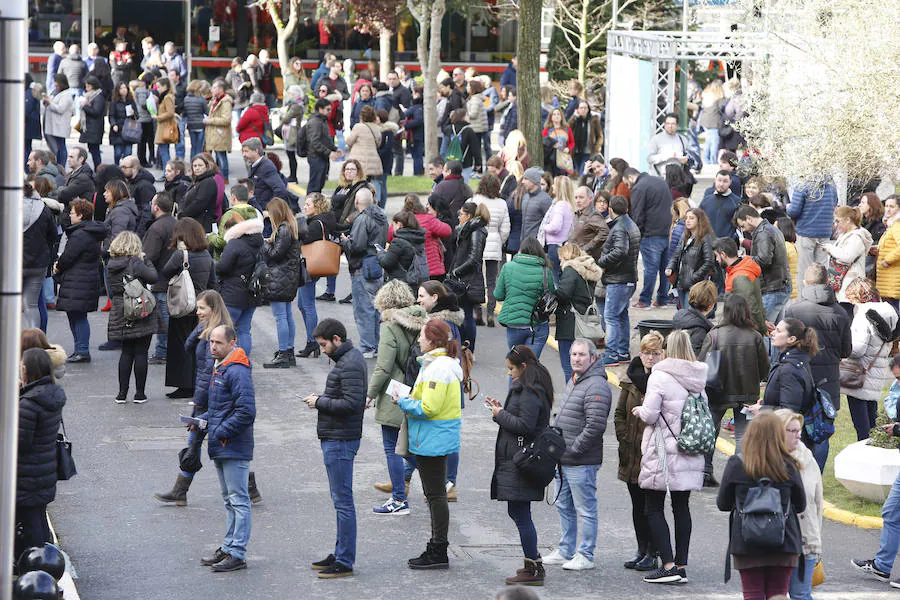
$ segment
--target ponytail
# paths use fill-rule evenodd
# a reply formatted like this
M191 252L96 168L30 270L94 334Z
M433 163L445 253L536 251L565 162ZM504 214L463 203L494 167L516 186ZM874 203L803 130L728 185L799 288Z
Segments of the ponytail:
M797 339L796 347L805 352L812 358L817 354L819 347L818 335L814 328L806 326L803 322L795 318L786 318L782 320L785 324L788 335Z

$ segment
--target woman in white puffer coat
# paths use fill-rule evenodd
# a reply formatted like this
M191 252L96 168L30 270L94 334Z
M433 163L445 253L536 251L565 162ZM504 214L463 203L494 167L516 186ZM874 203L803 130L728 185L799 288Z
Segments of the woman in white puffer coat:
M847 396L851 417L859 440L868 439L870 430L875 426L878 404L878 400L882 398L882 389L893 378L888 364L894 330L898 321L898 314L890 304L878 300L878 293L873 280L862 277L852 280L846 289L846 299L855 306L851 326L852 349L850 356L842 361L842 373L846 367L860 365L865 371L862 388L847 388L842 375L841 393Z
M500 181L496 176L487 172L479 181L477 191L472 201L478 204L484 204L490 213L490 221L487 226L487 237L483 256L487 295L487 323L488 327L494 327L494 313L496 302L493 294L500 268L505 261L504 252L504 246L509 236L511 228L508 206L505 200L500 197ZM484 325L480 306L476 311L476 325Z

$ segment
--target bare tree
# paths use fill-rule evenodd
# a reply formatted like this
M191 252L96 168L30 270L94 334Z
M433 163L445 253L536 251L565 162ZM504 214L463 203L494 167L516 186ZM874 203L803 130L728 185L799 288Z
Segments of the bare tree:
M407 0L407 7L419 25L419 34L417 40L417 54L423 78L423 97L425 145L425 160L429 161L438 155L436 123L436 106L435 102L437 82L437 75L441 68L440 47L442 20L446 10L446 0Z
M259 0L247 5L248 8L255 7L268 12L276 29L277 36L276 47L282 77L286 78L290 72L288 42L295 33L298 21L298 10L301 0L285 0L281 1L271 0ZM282 18L282 11L284 3L289 3L289 15L286 23Z
M539 78L540 72L541 38L541 22L542 0L520 0L516 54L518 59L517 82L518 127L524 134L532 165L539 166L543 164L543 151L540 116L541 107Z
M332 17L346 11L351 15L354 28L361 32L379 36L379 68L378 79L385 81L388 73L391 69L391 39L396 30L397 18L401 9L405 6L404 0L319 0L319 6Z

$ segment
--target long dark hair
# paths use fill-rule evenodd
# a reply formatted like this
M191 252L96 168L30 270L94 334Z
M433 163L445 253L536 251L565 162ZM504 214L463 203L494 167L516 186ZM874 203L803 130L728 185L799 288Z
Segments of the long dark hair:
M795 318L786 318L782 320L786 324L787 333L791 336L797 338L798 342L794 345L805 352L812 358L817 354L819 345L817 333L815 329L807 326L800 320Z
M22 362L25 367L25 379L24 384L28 384L48 376L52 375L52 362L48 354L44 349L36 348L30 348L23 353L22 358Z
M721 326L729 325L750 330L754 330L755 326L753 322L748 302L745 298L737 294L730 294L724 302L723 319Z
M629 164L623 158L614 158L610 160L609 165L616 171L616 175L612 179L609 184L611 190L614 190L623 180L625 169L629 168Z
M533 255L543 259L546 264L547 262L547 256L540 242L534 236L530 236L522 240L520 247L520 253Z
M532 391L539 395L543 395L548 404L552 409L553 399L553 387L551 375L547 369L538 359L532 350L527 345L517 345L510 350L506 357L511 363L524 370L520 380L524 388Z

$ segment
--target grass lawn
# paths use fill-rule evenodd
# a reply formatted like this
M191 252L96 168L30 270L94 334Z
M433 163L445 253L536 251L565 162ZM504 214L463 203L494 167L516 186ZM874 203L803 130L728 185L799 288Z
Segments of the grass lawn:
M838 417L835 423L835 434L831 437L829 455L823 475L824 498L839 508L851 511L861 515L877 517L881 517L881 505L874 503L851 494L834 476L834 457L849 444L856 442L856 432L851 421L846 397L842 397L841 404L842 408L838 412Z
M427 195L431 191L434 181L426 175L421 176L390 176L388 179L388 191L389 195L407 194L411 193ZM334 191L337 185L337 180L330 180L325 183L323 191L330 192Z

